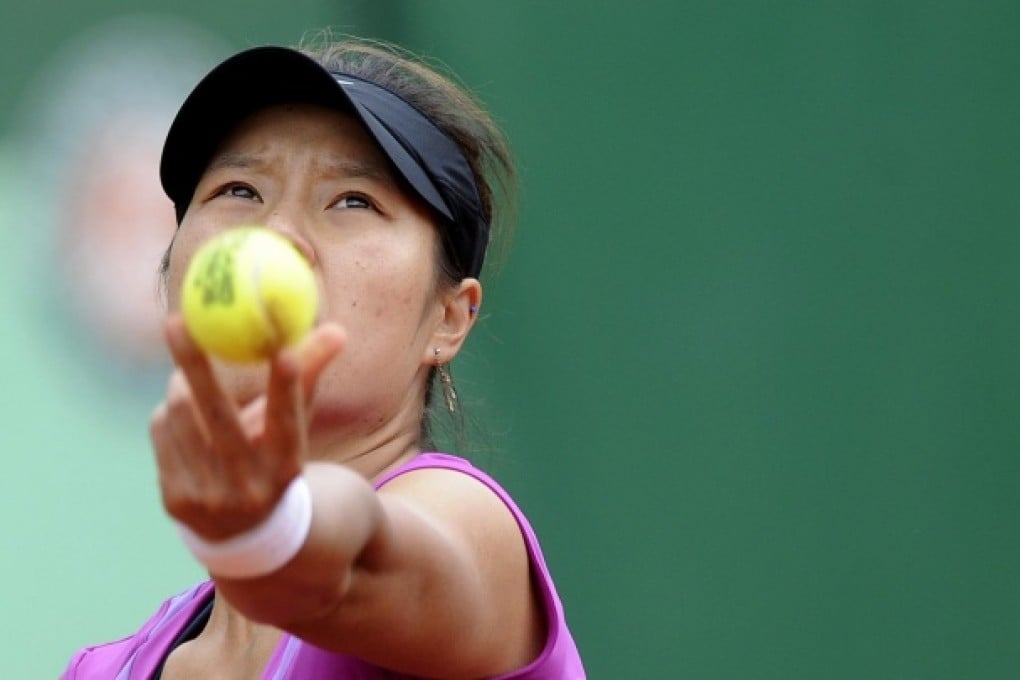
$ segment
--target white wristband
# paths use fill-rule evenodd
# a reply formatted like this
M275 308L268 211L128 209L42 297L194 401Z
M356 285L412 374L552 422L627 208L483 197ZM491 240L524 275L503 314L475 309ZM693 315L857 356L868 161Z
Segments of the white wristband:
M275 571L291 560L300 550L307 538L312 521L312 506L310 490L307 482L303 476L298 476L288 486L281 499L272 512L263 522L250 529L221 541L207 541L183 524L178 523L178 528L183 541L192 553L213 575L239 579L255 578Z

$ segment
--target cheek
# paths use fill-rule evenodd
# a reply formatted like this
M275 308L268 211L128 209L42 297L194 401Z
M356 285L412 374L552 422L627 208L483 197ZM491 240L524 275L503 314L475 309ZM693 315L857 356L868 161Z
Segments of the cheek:
M384 247L366 243L364 247L347 251L322 264L322 270L326 315L348 326L348 331L355 334L395 335L394 341L405 338L405 342L412 342L423 317L426 307L433 297L435 285L430 260L421 256L421 249Z
M187 226L186 221L178 230L170 248L170 256L165 280L167 288L167 302L168 310L172 313L178 312L180 308L181 288L188 265L194 253L203 241L212 232L205 232L198 228Z
M175 313L180 310L181 289L186 268L194 249L187 247L185 243L179 241L172 246L170 256L169 265L166 276L168 312Z

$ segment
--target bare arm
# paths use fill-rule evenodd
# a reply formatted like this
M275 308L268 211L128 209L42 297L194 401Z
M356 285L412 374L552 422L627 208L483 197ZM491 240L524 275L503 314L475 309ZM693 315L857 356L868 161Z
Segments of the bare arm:
M171 383L166 404L154 414L152 427L164 500L169 513L208 539L220 539L250 528L269 513L289 481L304 472L313 493L313 523L308 540L292 562L264 577L240 580L216 578L218 591L245 617L290 631L317 646L352 654L395 670L434 677L469 678L507 672L530 661L539 651L544 631L538 606L531 592L527 555L515 520L499 499L477 481L451 471L425 470L403 475L378 494L360 475L338 464L303 463L306 407L318 375L343 344L339 330L321 329L295 352L283 351L274 361L266 398L240 411L220 389L208 363L176 321L169 322L168 340L181 372Z

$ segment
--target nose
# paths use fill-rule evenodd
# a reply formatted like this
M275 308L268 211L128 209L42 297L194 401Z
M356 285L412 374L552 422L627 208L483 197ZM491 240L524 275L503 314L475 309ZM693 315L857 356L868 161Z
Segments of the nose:
M314 249L299 227L295 220L289 217L279 210L273 210L268 216L264 226L278 233L288 239L314 268L317 263Z

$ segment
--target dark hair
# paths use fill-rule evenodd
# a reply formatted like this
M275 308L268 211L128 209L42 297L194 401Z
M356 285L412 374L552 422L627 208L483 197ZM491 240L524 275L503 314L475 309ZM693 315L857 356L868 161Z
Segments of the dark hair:
M517 180L511 152L506 138L491 116L467 90L437 68L405 50L389 43L352 38L335 41L325 32L297 46L299 50L330 71L347 74L376 84L397 95L427 117L458 145L470 165L481 199L484 216L490 225L489 251L496 245L496 258L488 258L490 270L501 261L515 219ZM442 239L437 239L437 284L454 286L461 278ZM432 407L437 372L434 367L427 380L421 436L423 446L432 446ZM160 268L164 286L169 265L171 245L164 255ZM463 426L455 422L454 428L459 444L463 445Z

